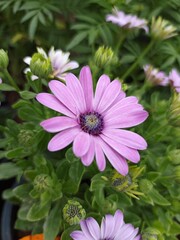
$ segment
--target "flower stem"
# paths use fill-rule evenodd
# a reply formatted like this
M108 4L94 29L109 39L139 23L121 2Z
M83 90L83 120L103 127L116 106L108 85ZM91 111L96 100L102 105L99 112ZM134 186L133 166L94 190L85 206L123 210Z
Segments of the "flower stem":
M149 51L152 47L153 46L155 41L153 39L149 44L139 56L132 66L128 69L122 77L122 78L124 81L126 77L127 78L135 69L138 65L139 63L143 58Z
M123 42L124 42L124 41L126 37L126 33L124 33L120 32L122 33L118 36L119 40L117 43L116 47L115 45L115 50L114 50L116 54L117 54L121 47Z
M17 90L15 91L20 91L19 87L18 86L9 73L7 69L3 71L3 72L5 76L8 80L11 85Z

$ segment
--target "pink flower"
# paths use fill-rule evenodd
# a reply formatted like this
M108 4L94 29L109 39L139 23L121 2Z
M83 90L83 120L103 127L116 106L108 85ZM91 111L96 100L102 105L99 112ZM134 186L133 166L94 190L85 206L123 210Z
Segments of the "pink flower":
M63 149L68 145L73 142L73 151L75 155L81 159L82 163L86 166L90 165L95 157L99 170L102 171L105 169L106 165L105 155L116 170L123 175L128 174L128 165L125 159L127 159L134 163L139 162L140 156L137 150L142 150L146 149L147 145L146 141L136 133L120 129L135 126L145 121L148 116L148 114L138 102L137 97L125 97L125 93L121 89L121 83L117 80L110 81L109 76L103 75L99 78L94 97L93 94L93 86L91 73L89 67L87 66L82 68L80 75L80 80L74 75L70 73L66 76L66 85L56 80L53 80L48 84L53 94L45 93L41 93L37 95L37 100L44 105L67 116L57 116L41 122L41 125L46 131L54 133L59 132L50 141L48 145L49 151L55 151Z
M176 92L180 93L180 74L176 69L172 69L172 70L169 75L169 78L170 82L174 88L175 88Z
M118 11L115 7L113 10L113 14L108 14L106 17L106 21L109 21L120 26L120 27L127 28L143 28L147 34L149 30L147 25L147 21L144 19L139 19L137 16L133 15L128 15L121 11Z
M101 226L100 226L94 218L90 217L85 220L80 221L81 231L75 231L70 234L73 240L85 240L83 239L90 240L121 240L119 239L126 240L139 240L142 238L141 237L138 233L138 228L135 229L133 225L124 223L123 217L123 213L119 210L117 210L113 216L109 214L105 216L106 217L102 219Z
M169 84L169 78L164 72L160 71L152 66L147 64L143 67L144 69L147 80L151 82L152 84L157 85L165 86Z

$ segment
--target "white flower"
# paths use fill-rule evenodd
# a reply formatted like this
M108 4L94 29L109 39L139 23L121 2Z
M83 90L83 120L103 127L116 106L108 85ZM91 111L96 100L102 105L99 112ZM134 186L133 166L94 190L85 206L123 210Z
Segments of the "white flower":
M134 15L128 15L121 11L118 11L115 7L113 10L113 14L108 14L106 17L106 21L110 21L115 24L119 25L120 27L127 28L143 28L148 34L148 30L147 21L145 19L141 19Z
M38 47L37 49L38 53L42 54L45 58L49 58L51 62L53 70L53 76L55 76L61 79L65 80L65 77L68 71L79 67L79 64L75 61L70 61L69 57L70 53L69 52L65 53L61 51L63 50L54 50L54 46L53 48L52 46L47 56L46 52L43 49ZM24 58L24 62L29 65L30 65L31 60L32 58L28 56ZM31 72L30 68L29 67L24 70L24 73ZM38 79L38 77L32 74L31 79L34 80Z

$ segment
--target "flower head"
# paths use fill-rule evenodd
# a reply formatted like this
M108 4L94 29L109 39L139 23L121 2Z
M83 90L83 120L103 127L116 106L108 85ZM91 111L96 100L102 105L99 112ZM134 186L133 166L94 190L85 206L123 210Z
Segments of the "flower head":
M85 218L86 214L86 213L82 206L79 202L72 200L68 200L68 202L63 209L63 217L67 223L69 223L71 225L79 224L80 221Z
M144 68L145 74L148 81L155 85L159 85L164 86L168 85L169 81L169 78L164 72L160 71L152 66L150 65L146 65L142 68Z
M118 11L115 7L113 10L113 14L108 14L106 17L106 21L109 21L120 26L121 27L130 29L133 28L143 28L147 33L148 31L147 21L145 19L141 19L134 15L128 15L121 11Z
M165 20L161 17L158 17L156 20L155 17L152 18L151 30L151 34L153 38L159 40L157 39L164 40L170 38L177 35L176 31L177 29L177 28L170 24L169 21Z
M169 80L172 85L176 91L176 92L180 93L180 74L176 69L172 69L172 70L169 75Z
M47 56L46 52L41 48L37 48L38 53L42 55L45 59L50 59L53 71L53 76L55 76L64 80L66 75L67 75L67 71L74 69L79 67L79 64L75 61L70 61L69 57L70 53L69 52L65 53L60 50L54 50L54 47L52 47L49 52ZM29 57L25 57L24 60L24 62L29 65L30 65L31 59L33 58ZM35 80L39 78L35 75L32 75L32 80ZM31 70L29 69L31 68L26 68L24 72L26 73Z
M121 240L119 239L128 240L140 240L141 236L139 235L138 234L138 228L135 229L133 225L129 224L126 224L123 219L123 213L119 210L117 210L113 216L109 214L105 216L106 217L102 219L101 226L99 226L97 222L94 218L90 217L85 220L80 221L81 231L75 231L70 234L73 240L80 240L84 239L89 240L100 240L98 239L105 240Z
M94 156L96 159L97 165L100 171L104 171L106 164L105 155L116 170L123 175L128 174L128 165L125 159L127 159L135 163L139 162L140 156L137 150L142 150L146 149L147 145L146 141L139 135L130 131L119 129L135 126L145 121L148 116L148 114L138 102L137 97L125 97L125 93L121 89L121 84L117 79L110 82L110 78L106 75L102 75L99 79L96 87L95 96L93 96L93 86L91 73L89 67L83 67L80 73L80 82L76 76L70 73L66 77L66 85L56 80L53 80L48 84L53 94L45 93L41 93L37 95L37 100L44 105L65 115L51 118L41 122L41 125L46 131L54 133L59 132L50 141L47 148L51 151L61 150L73 142L73 151L76 156L80 158L82 162L85 166L89 166L93 162Z

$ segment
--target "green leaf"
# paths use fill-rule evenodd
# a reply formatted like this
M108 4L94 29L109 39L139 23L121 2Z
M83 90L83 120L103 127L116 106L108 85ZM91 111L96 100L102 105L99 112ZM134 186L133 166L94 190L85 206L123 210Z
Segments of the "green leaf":
M60 202L58 202L52 209L50 212L48 217L47 217L43 227L44 230L43 231L45 240L54 240L57 235L59 231L60 226L62 222L62 203Z
M150 192L148 192L149 197L153 200L153 202L163 206L166 206L171 205L169 201L160 194L157 190L153 188L153 189L150 190Z
M16 1L13 7L13 13L16 13L19 9L22 2L22 0L18 0L20 1Z
M46 215L47 217L50 209L50 207L51 205L49 201L47 204L43 205L42 206L40 202L37 202L36 204L35 202L29 210L27 216L27 220L30 221L38 221L46 217Z
M67 50L69 50L73 48L77 45L84 39L85 39L88 34L88 31L82 31L84 32L79 32L71 41L67 46Z
M3 91L16 91L16 89L10 85L9 85L5 83L1 83L0 86L0 90Z
M23 17L21 20L21 24L22 23L28 20L38 13L38 10L31 10L33 11L28 11Z
M22 170L15 165L17 164L11 163L1 163L0 166L0 180L4 179L8 179L16 176L21 173L22 173Z
M26 100L33 99L34 99L37 94L33 92L29 91L24 90L26 91L21 91L20 94L21 97Z
M71 163L76 161L80 161L80 159L75 156L72 150L72 148L69 148L66 153L65 156L68 162Z
M72 226L68 228L62 233L61 238L61 240L71 240L72 238L71 239L70 234L74 231L78 229L78 226Z
M19 148L16 148L12 150L6 152L6 156L8 159L12 159L17 158L24 156L24 151L22 147L17 147Z
M29 36L31 40L33 39L37 28L38 22L38 16L37 15L33 17L30 23L29 28Z
M30 184L26 183L27 184L23 184L21 185L16 187L13 191L15 193L16 197L17 197L21 200L23 200L27 198L29 198L29 194L32 189L32 186Z

